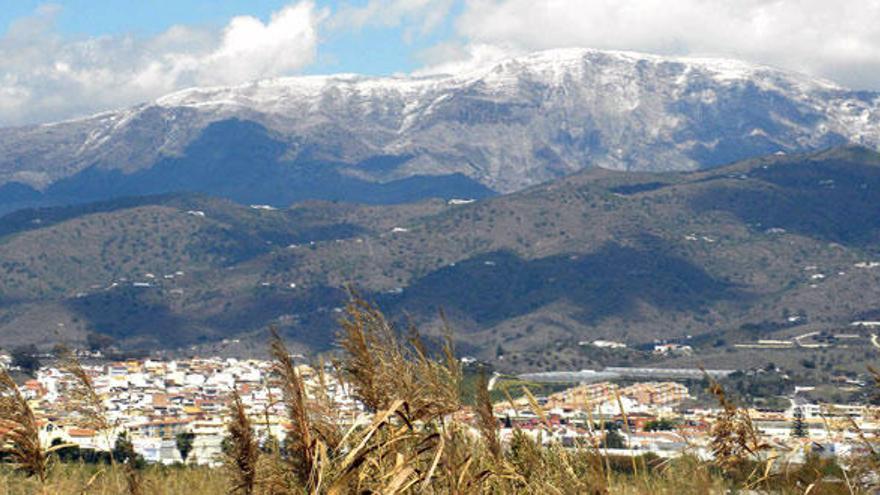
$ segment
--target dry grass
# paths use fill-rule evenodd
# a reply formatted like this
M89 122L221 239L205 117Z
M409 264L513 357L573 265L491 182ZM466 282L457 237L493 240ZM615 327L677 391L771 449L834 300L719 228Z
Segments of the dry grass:
M339 343L347 353L340 366L344 378L352 387L356 396L372 411L387 410L397 399L406 399L407 420L416 421L433 419L458 411L461 376L461 370L452 348L451 339L447 339L441 360L435 360L428 357L424 344L415 329L411 327L407 346L398 339L396 332L379 310L359 299L354 299L347 307L347 318L341 321L342 331Z
M227 465L230 477L229 492L242 495L252 495L254 491L259 453L251 422L239 395L235 390L232 395L229 418L227 426L228 432Z
M96 390L92 379L73 352L69 350L62 351L61 368L75 378L75 386L66 391L66 398L73 414L79 416L78 423L82 427L92 429L102 434L109 435L114 426L109 420L101 398Z
M488 387L488 380L484 371L480 376L480 380L478 381L475 400L477 417L478 421L477 424L484 442L493 458L497 460L501 458L502 450L497 431L498 426L496 417L495 417Z
M75 463L55 463L48 469L46 482L42 483L34 477L28 477L17 471L0 469L0 495L32 495L36 494L55 495L117 495L131 493L128 477L123 466L100 466ZM195 467L179 468L168 468L157 466L152 466L143 470L140 487L144 495L221 495L229 493L229 480L224 476L219 476L216 469Z
M7 456L14 467L29 476L34 476L41 484L46 482L48 465L48 451L42 447L38 422L31 408L12 378L4 369L0 369L0 439L3 443L2 452Z

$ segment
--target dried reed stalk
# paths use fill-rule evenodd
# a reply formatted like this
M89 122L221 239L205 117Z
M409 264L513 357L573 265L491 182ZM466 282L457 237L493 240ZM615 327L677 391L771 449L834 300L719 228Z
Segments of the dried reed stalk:
M225 457L232 479L231 493L242 495L253 495L257 473L257 465L259 458L259 451L251 423L244 405L237 391L233 391L230 402L230 418L226 428L229 434L229 447Z
M81 418L81 426L109 435L114 426L108 419L103 401L97 392L91 376L76 357L70 350L65 349L62 353L61 369L74 377L76 385L67 391L67 398L73 412Z
M488 380L484 371L482 372L478 381L475 400L478 423L478 428L486 445L493 457L497 460L501 458L502 452L497 430L498 426L491 400L488 388Z
M48 462L48 453L55 449L44 449L40 437L40 430L38 422L28 402L21 393L17 385L5 369L0 369L0 439L3 443L0 450L8 456L15 467L31 476L36 476L42 484L46 482Z

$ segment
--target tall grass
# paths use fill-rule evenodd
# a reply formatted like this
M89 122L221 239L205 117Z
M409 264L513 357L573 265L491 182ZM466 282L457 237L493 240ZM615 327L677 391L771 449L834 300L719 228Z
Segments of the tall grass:
M48 463L48 451L42 447L39 424L32 409L20 391L17 385L5 369L0 369L0 438L3 442L2 451L8 458L13 466L27 475L36 477L41 484L45 483L47 475Z
M109 420L102 400L98 393L90 376L74 353L66 348L61 351L61 368L74 378L73 386L66 391L66 399L70 412L78 416L78 422L81 427L92 429L105 436L110 436L115 425Z
M253 495L257 477L257 467L259 455L259 451L251 422L244 405L237 391L232 391L229 418L227 425L228 435L228 443L226 449L226 462L230 477L229 492L244 495Z
M0 467L0 495L117 495L130 493L127 475L122 465L110 466L100 466L77 463L64 463L59 462L50 464L46 480L42 482L35 477L28 477L19 471ZM156 466L149 466L141 472L142 479L140 486L144 495L221 495L229 493L230 482L227 477L219 474L216 469L195 466L183 468Z

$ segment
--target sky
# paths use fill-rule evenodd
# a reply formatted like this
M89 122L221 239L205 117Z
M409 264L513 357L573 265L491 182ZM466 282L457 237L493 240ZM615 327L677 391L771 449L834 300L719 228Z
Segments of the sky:
M260 78L345 72L373 75L401 75L459 71L530 51L571 46L648 52L664 55L728 57L766 64L829 79L855 89L880 90L880 0L632 0L64 0L52 3L30 0L0 0L0 126L50 122L136 104L191 86L237 84Z

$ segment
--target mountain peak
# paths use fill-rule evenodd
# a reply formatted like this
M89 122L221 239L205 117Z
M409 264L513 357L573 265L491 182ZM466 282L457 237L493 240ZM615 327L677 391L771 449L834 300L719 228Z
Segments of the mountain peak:
M572 48L548 50L515 56L457 74L378 77L345 74L267 79L236 86L190 88L129 109L56 125L0 130L0 183L19 182L43 189L92 167L129 174L152 167L166 157L182 156L210 123L229 119L250 120L262 125L287 146L284 156L292 163L330 163L342 174L382 183L416 176L462 174L498 192L513 191L591 167L640 171L692 170L778 152L812 151L850 143L876 148L880 145L880 94L851 91L822 80L765 66L726 59L657 56L632 52ZM394 165L374 168L357 165L388 156Z
M545 76L544 83L560 82L565 75L571 76L591 67L606 71L623 70L643 70L645 65L664 66L679 73L683 84L689 74L696 71L719 82L777 80L786 80L790 85L798 84L814 90L844 90L840 86L830 81L772 67L728 58L666 56L630 51L603 50L590 48L557 48L516 55L500 60L493 60L459 74L439 73L424 75L372 76L349 73L282 77L258 80L232 86L192 87L156 99L153 104L164 107L213 105L246 106L270 105L284 98L315 98L330 90L348 91L363 94L373 94L381 92L397 92L409 97L416 97L428 90L472 84L479 81L499 83L506 77L513 78L527 74L534 76Z

